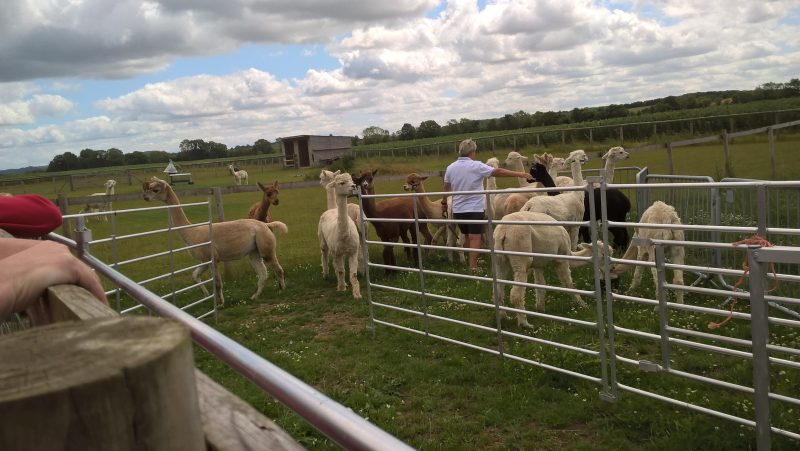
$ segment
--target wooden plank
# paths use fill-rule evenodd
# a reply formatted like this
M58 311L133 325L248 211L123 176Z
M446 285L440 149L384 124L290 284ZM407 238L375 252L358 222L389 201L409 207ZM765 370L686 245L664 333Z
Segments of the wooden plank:
M281 450L300 450L304 449L287 433L264 415L195 368L194 373L203 432L208 450L254 450L258 449ZM118 316L117 312L98 301L91 293L80 287L69 285L57 285L48 289L47 300L51 308L53 322L100 318Z

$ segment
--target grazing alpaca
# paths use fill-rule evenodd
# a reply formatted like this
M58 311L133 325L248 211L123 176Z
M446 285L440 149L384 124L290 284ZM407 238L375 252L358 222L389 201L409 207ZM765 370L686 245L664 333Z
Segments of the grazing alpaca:
M255 219L267 223L272 222L272 216L270 210L269 212L270 205L279 205L279 198L278 181L276 181L270 186L263 185L258 181L257 186L263 191L262 200L253 204L250 208L248 214L248 219Z
M320 175L320 185L326 192L327 210L333 209L337 208L335 192L330 184L334 181L335 176L340 174L342 172L338 170L334 172L322 169ZM362 237L362 233L360 225L361 217L361 211L360 206L352 203L347 203L347 213L356 225L360 240ZM359 253L358 260L358 269L362 274L365 270L364 261L364 257L362 253ZM327 273L327 265L324 270L324 273Z
M404 219L414 219L412 199L408 197L392 198L376 202L374 198L363 199L364 215L369 218ZM371 221L381 241L388 242L397 242L398 238L405 243L409 243L408 233L411 235L411 241L415 244L419 241L414 229L414 224L410 222L389 222ZM362 172L360 176L354 179L355 183L360 186L364 194L375 195L374 178L378 170ZM383 255L383 262L387 265L396 266L396 263L392 246L384 246ZM425 224L420 224L420 230L428 243L432 238ZM417 254L409 248L405 248L407 256L417 262ZM386 273L392 273L387 268Z
M679 225L683 223L677 213L675 208L661 201L656 201L645 211L640 219L640 223L657 224L672 224ZM679 229L669 229L635 228L635 236L642 238L682 241L684 240L684 231ZM638 246L631 244L622 258L629 260L635 259L641 261L655 262L654 246ZM676 245L674 246L667 246L672 263L680 265L684 263L685 252L683 246ZM634 271L633 279L627 293L635 292L641 282L641 276L642 266L636 265ZM618 279L620 275L630 268L631 264L618 264L613 266L610 273L612 280ZM673 269L673 285L683 285L683 271L679 269ZM675 296L678 303L684 303L682 290L675 290ZM651 268L654 284L657 279L657 269Z
M91 202L86 204L84 208L79 211L79 214L106 211L112 211L112 202L108 201L104 201L102 202ZM106 191L102 193L93 193L89 196L101 196L105 197L114 195L116 182L115 180L109 179L104 184ZM106 215L102 215L103 220L107 221L108 220Z
M232 164L228 166L230 172L234 177L236 185L248 184L248 173L244 170L235 170L234 165Z
M360 254L360 240L356 224L349 216L347 210L347 197L353 194L356 187L349 173L337 174L327 188L334 191L336 208L328 210L321 215L318 225L318 236L320 244L323 277L327 277L327 266L330 257L332 260L337 279L337 291L346 291L347 287L344 276L346 258L349 266L349 274L353 298L361 299L360 286L357 278L358 258Z
M285 288L284 272L276 256L276 240L272 228L287 234L288 230L283 222L264 223L253 219L240 219L211 224L211 238L213 249L206 245L189 249L190 255L203 263L212 259L216 262L221 262L237 260L244 256L249 256L250 261L258 276L258 289L250 298L255 300L262 291L267 275L265 263L274 271L281 289ZM168 183L153 176L149 181L143 183L143 197L145 201L159 200L169 205L180 205L181 202ZM178 232L185 244L190 246L209 241L209 226L201 226L180 228ZM181 208L170 208L169 213L173 227L192 225ZM224 304L222 284L217 265L213 275L216 282L216 293L221 305ZM201 265L191 275L196 284L201 282L200 276L208 269L208 265ZM208 290L201 284L201 288L207 296Z
M499 224L494 232L494 242L495 250L586 257L592 255L592 245L581 244L577 252L573 252L570 247L570 237L564 227L545 225L521 225ZM502 254L496 254L497 278L506 279L509 268L513 269L514 281L527 283L528 270L533 270L534 283L542 285L546 284L544 269L548 264L552 263L561 282L565 287L574 288L570 268L582 266L591 263L590 261L580 261ZM555 221L554 217L541 213L521 211L504 216L503 221ZM521 286L512 286L510 296L511 303L518 309L524 310L525 306L524 300L526 288ZM543 312L545 305L545 289L535 289L536 309ZM526 314L517 313L518 326L530 328ZM572 294L574 302L581 307L586 307L586 303L576 294ZM596 243L601 254L605 252L605 245L600 240ZM500 304L503 304L504 288L500 283Z
M521 210L546 214L560 221L580 221L584 215L584 191L570 191L554 196L539 196L529 199ZM571 152L566 161L570 165L575 186L584 186L581 167L588 159L584 151L579 149ZM569 232L571 244L570 249L577 249L579 226L566 226ZM552 179L547 181L552 184Z

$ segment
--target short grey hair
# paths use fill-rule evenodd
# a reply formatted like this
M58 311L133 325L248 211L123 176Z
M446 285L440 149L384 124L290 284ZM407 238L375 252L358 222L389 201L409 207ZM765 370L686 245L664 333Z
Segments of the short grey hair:
M468 156L471 152L476 152L477 148L477 144L471 139L464 139L459 145L459 156L464 157Z

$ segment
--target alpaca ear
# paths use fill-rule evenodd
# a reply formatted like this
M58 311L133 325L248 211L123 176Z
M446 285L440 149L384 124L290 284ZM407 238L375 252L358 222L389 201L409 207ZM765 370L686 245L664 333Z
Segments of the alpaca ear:
M341 170L337 170L331 174L333 175L334 176L341 174Z
M272 187L276 189L278 188L278 182L276 179L273 183Z
M378 169L374 169L372 172L372 176L375 177L377 175L378 171Z
M266 187L259 182L257 180L257 185L262 191L266 191Z
M428 176L423 176L425 177L421 177L421 181L422 179L423 181L428 179Z
M590 249L591 247L592 246L586 243L579 243L578 246L579 249L582 250Z
M608 159L610 156L611 150L609 149L610 150L603 154L601 158L604 160Z

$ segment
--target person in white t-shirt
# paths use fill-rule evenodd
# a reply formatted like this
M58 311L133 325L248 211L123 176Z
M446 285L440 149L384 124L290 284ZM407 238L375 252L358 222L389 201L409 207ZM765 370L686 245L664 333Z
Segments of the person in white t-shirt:
M491 176L498 177L513 177L524 178L533 183L533 178L529 173L512 171L502 168L494 168L476 160L477 145L472 139L466 139L459 144L459 158L447 167L444 178L444 191L480 191L484 189L483 180ZM480 194L473 195L453 195L453 219L476 220L485 219L485 196ZM459 223L458 227L465 236L465 245L470 248L477 249L481 247L481 235L484 229L484 224ZM477 272L477 252L469 252L469 266L473 272ZM443 211L447 210L447 195L441 200Z

